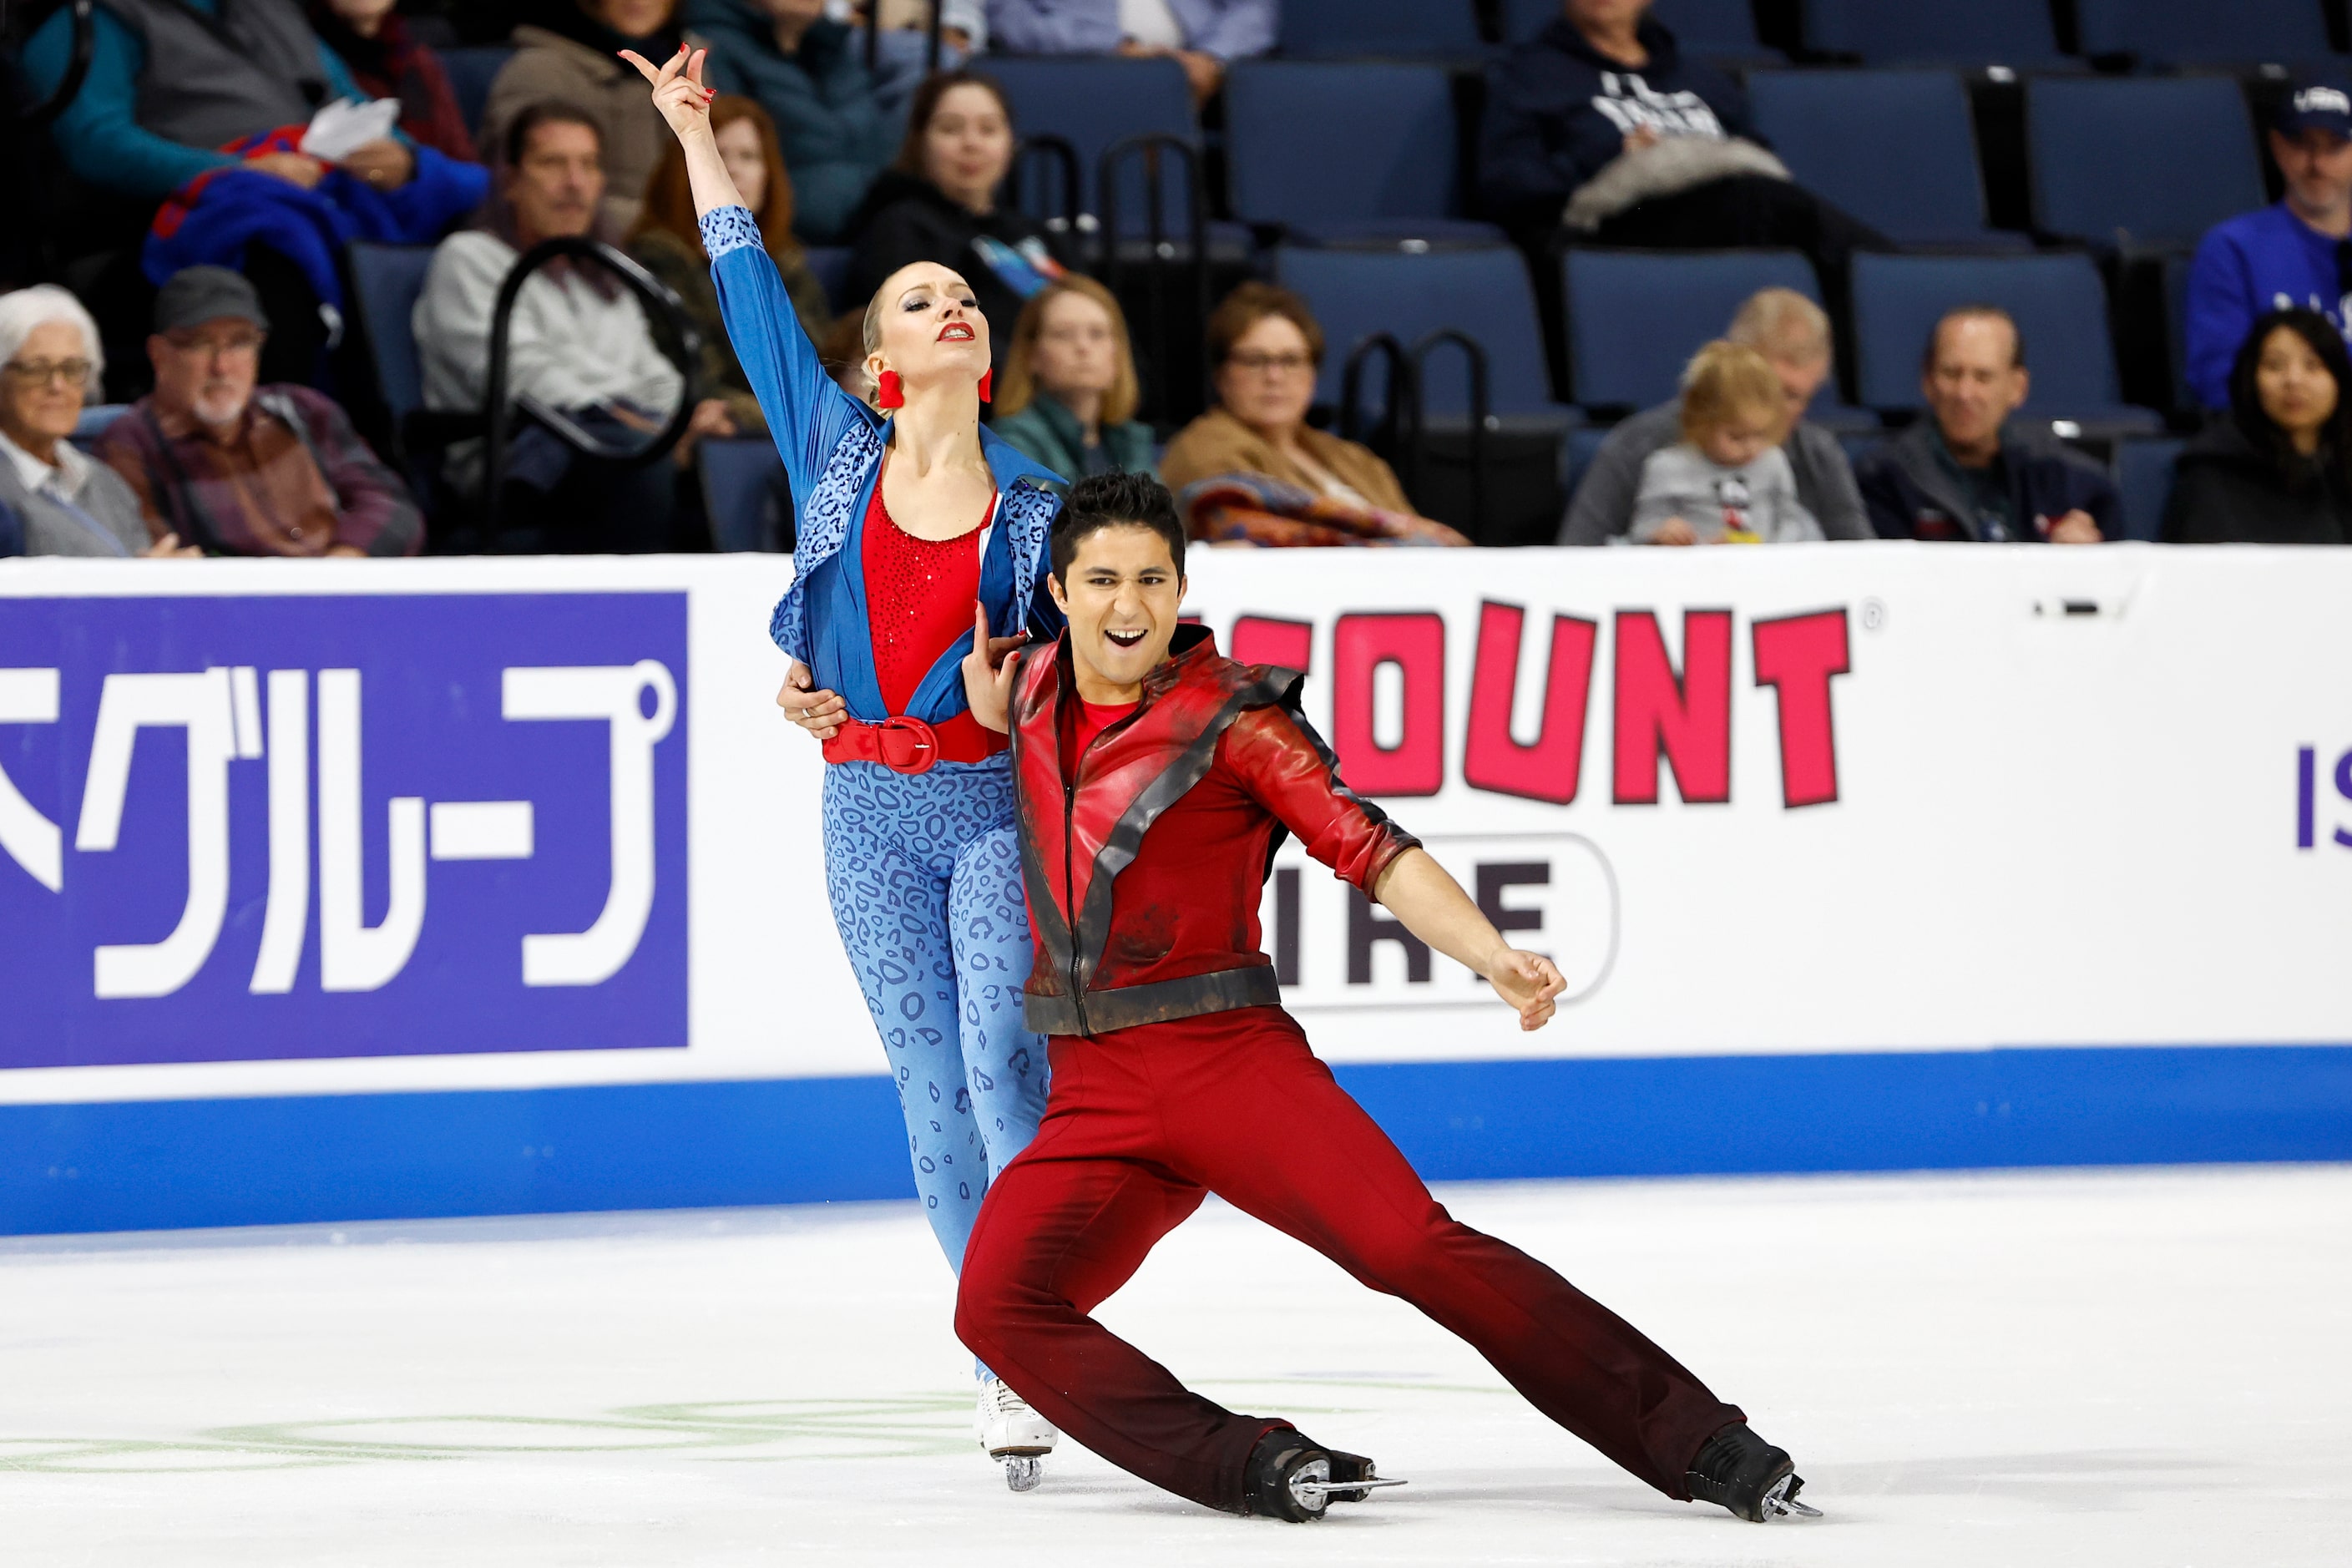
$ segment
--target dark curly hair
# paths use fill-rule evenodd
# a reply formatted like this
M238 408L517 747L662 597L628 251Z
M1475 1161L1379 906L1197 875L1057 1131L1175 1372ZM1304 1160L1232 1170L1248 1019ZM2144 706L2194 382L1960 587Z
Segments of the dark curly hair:
M2352 493L2352 358L2338 330L2320 312L2300 307L2273 310L2254 321L2237 354L2230 382L2231 418L2247 439L2270 458L2289 488L2301 490L2325 475L2344 490ZM2261 405L2257 375L2264 346L2274 332L2283 328L2305 342L2333 378L2338 393L2336 407L2323 427L2318 452L2309 459L2296 452L2289 437Z
M1174 566L1181 577L1184 571L1186 535L1169 489L1148 473L1114 472L1084 478L1071 487L1054 524L1049 547L1054 577L1065 581L1079 544L1093 533L1112 527L1141 527L1156 532L1167 542Z

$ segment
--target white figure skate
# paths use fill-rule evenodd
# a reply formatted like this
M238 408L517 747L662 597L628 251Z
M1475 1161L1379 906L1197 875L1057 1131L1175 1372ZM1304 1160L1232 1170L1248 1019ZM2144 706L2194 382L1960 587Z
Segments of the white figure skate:
M998 1378L983 1378L979 1386L976 1424L982 1444L992 1458L1003 1461L1007 1486L1017 1493L1035 1489L1042 1478L1042 1458L1054 1450L1059 1436L1055 1427Z

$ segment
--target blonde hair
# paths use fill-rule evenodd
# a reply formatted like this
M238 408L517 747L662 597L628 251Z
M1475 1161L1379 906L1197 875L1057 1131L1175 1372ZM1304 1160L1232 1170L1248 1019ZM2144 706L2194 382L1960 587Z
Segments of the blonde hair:
M1742 305L1725 335L1729 342L1755 348L1768 358L1791 363L1808 363L1829 357L1832 346L1831 321L1820 305L1795 289L1777 287L1759 290Z
M996 390L993 405L998 415L1016 414L1026 408L1037 394L1032 361L1051 302L1067 296L1084 297L1101 307L1110 320L1116 352L1116 369L1113 383L1104 397L1099 418L1104 425L1125 424L1134 417L1140 397L1128 328L1117 300L1104 285L1088 277L1074 274L1057 279L1026 302L1016 322L1006 356L1001 387Z
M1776 426L1785 413L1785 394L1769 363L1756 348L1725 340L1717 340L1703 346L1687 364L1682 378L1681 429L1685 439L1695 441L1721 427L1737 414L1751 412L1763 413Z

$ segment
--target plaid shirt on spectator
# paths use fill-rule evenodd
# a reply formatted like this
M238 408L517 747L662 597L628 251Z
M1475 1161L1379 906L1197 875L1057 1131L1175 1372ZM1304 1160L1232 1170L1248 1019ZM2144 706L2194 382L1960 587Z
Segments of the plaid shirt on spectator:
M415 554L423 541L422 515L402 483L362 441L337 404L308 387L279 384L260 387L235 425L216 429L143 398L111 425L93 447L97 456L121 475L137 494L152 536L172 534L219 555L317 556L340 544L379 557Z

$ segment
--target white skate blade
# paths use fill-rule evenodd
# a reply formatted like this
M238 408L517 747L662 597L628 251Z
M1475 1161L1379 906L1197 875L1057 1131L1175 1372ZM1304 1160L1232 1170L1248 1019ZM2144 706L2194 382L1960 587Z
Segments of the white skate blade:
M1016 1493L1024 1493L1035 1489L1042 1480L1042 1461L1034 1456L1007 1457L1003 1461L1006 1483L1010 1490Z
M1294 1494L1305 1497L1327 1497L1340 1498L1379 1488L1394 1487L1409 1484L1408 1480L1401 1479L1387 1479L1339 1481L1298 1479L1289 1482L1289 1489Z
M1766 1522L1787 1518L1818 1519L1823 1517L1822 1511L1798 1500L1790 1494L1794 1485L1801 1484L1798 1478L1791 1476L1776 1484L1763 1498L1763 1510Z

